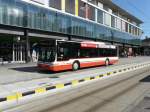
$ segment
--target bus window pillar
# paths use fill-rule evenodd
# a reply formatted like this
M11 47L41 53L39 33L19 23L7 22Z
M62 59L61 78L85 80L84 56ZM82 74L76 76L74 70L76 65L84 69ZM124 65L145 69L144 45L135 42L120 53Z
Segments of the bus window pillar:
M25 32L26 44L26 63L30 62L31 60L30 47L29 41L28 30L26 28Z

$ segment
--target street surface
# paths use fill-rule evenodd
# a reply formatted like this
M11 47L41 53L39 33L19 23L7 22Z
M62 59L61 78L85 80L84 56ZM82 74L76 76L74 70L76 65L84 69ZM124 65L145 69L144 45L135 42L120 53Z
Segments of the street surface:
M49 96L46 96L41 98L30 100L31 101L24 103L26 104L19 105L14 108L10 108L10 109L3 112L134 112L149 112L149 100L144 100L145 98L150 99L150 82L149 80L145 80L144 78L150 75L150 67L146 67L144 68L135 70L111 77L106 78L102 80L98 80L90 83L84 84L82 84L73 88L66 89L63 91L56 92L55 94L49 94ZM88 76L91 73L95 73L101 71L101 72L110 70L111 69L121 68L123 66L128 66L133 64L134 63L148 62L150 59L149 57L137 57L135 58L128 58L120 59L119 63L115 65L107 67L99 67L87 69L83 69L75 72L70 71L66 72L56 73L50 73L50 74L43 72L45 73L32 72L31 74L33 75L37 74L43 78L51 77L52 79L56 80L60 78L73 78L78 77L84 73ZM13 70L12 75L17 71L11 69L12 66L11 66L4 69L10 68L8 69L12 72ZM145 104L146 106L144 111L140 108ZM30 80L33 80L31 75ZM22 80L17 79L16 81L20 81ZM30 79L22 79L24 80L28 80ZM28 72L24 72L23 74L24 74ZM2 83L0 83L4 85L6 84ZM8 82L9 83L12 81Z
M89 73L90 71L105 70L106 67L104 66L99 67L87 68L76 71L72 72L74 71L65 71L58 73L52 73L48 71L39 71L37 67L36 68L36 64L17 64L15 65L0 65L0 85L12 83L23 81L29 81L34 79L49 78L53 79L54 78L64 77L65 76L72 75L72 73L77 74L84 72L85 72ZM112 65L106 68L110 68L110 69L115 66L119 67L119 65L131 64L134 63L145 62L150 60L150 57L132 57L128 58L123 58L119 59L119 63L118 63L114 65Z

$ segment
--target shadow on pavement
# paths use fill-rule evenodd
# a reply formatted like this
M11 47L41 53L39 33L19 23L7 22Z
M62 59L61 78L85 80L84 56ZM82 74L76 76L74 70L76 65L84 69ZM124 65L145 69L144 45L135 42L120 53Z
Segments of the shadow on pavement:
M41 70L36 66L32 66L28 67L19 67L9 68L9 69L21 72L33 73L46 74L52 74L61 73L59 72L54 72L46 70ZM65 72L65 71L64 70L64 72Z
M150 82L150 75L146 77L143 79L139 81L141 82Z
M39 68L36 66L25 66L21 67L9 67L9 69L21 72L33 73L46 74L53 75L61 73L65 74L63 73L71 73L69 72L74 73L78 73L87 69L94 70L95 69L99 69L99 67L106 67L104 66L98 66L92 67L82 68L76 71L68 70L61 71L55 72L47 70L43 70Z
M36 72L38 71L38 68L35 66L30 66L32 67L21 67L9 68L10 69L22 72L33 72L31 73Z

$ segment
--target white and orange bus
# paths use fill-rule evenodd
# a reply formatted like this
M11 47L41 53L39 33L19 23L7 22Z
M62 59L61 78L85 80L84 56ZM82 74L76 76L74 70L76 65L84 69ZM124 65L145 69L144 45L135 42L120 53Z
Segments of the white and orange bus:
M38 63L38 67L41 69L43 69L53 71L73 70L77 70L81 68L91 67L96 66L113 64L117 62L118 62L117 50L116 46L112 45L108 45L102 42L85 41L81 42L70 41L62 40L57 40L55 41L48 44L49 45L40 46Z

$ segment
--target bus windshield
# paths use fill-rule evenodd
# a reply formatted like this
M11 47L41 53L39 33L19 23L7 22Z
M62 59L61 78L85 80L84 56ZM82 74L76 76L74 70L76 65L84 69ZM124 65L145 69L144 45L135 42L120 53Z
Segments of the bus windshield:
M48 47L50 48L46 47L42 47L40 50L39 55L39 61L46 62L54 62L55 60L55 58L56 52L54 47Z

